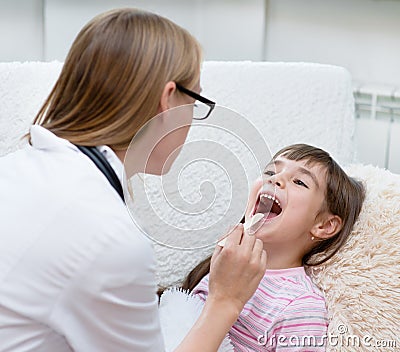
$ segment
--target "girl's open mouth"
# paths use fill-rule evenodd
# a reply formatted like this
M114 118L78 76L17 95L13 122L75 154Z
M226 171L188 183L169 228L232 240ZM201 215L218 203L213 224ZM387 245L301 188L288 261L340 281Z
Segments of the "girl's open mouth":
M278 216L282 213L282 206L279 200L275 195L271 195L267 193L260 193L256 202L253 212L253 217L255 213L260 213L264 214L264 219L266 220L270 220L277 217Z

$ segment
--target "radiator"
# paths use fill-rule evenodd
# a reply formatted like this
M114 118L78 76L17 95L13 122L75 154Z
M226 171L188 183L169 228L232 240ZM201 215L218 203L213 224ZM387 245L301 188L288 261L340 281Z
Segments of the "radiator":
M370 164L385 168L395 173L400 173L400 87L382 87L376 86L355 84L354 89L355 107L356 125L355 138L357 149L356 153L358 161L366 164Z

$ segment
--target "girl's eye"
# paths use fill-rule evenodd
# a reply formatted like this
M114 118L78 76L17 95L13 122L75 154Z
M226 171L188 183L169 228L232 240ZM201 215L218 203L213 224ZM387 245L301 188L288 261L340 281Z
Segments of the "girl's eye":
M302 181L298 179L295 179L294 182L295 184L299 185L308 189L309 187Z
M266 170L265 172L264 170L264 175L271 176L275 175L275 172L270 170Z

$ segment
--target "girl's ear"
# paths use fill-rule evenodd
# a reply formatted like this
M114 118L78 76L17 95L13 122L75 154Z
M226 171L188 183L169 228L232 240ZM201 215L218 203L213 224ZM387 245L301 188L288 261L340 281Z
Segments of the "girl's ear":
M328 215L322 218L321 221L317 222L311 230L311 235L316 238L323 239L327 239L335 235L341 230L343 226L343 222L341 218L340 217L336 215L328 214Z
M176 89L176 85L174 81L170 81L165 84L165 85L162 92L159 105L159 113L161 113L169 109L173 106L171 99L172 99L172 96Z

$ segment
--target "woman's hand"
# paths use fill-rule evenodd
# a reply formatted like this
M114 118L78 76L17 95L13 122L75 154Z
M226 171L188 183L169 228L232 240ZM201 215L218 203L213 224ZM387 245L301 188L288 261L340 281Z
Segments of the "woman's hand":
M209 293L200 317L175 352L200 352L216 351L227 333L238 317L245 304L255 292L266 269L266 253L263 249L262 241L243 232L243 225L237 225L229 236L223 248L217 245L211 261L209 284Z
M211 262L209 285L209 295L207 300L212 299L212 300L228 302L239 314L246 302L251 298L258 286L260 281L264 274L266 269L266 253L263 248L263 242L255 237L243 232L243 224L238 224L227 238L224 247L217 246L212 257Z

